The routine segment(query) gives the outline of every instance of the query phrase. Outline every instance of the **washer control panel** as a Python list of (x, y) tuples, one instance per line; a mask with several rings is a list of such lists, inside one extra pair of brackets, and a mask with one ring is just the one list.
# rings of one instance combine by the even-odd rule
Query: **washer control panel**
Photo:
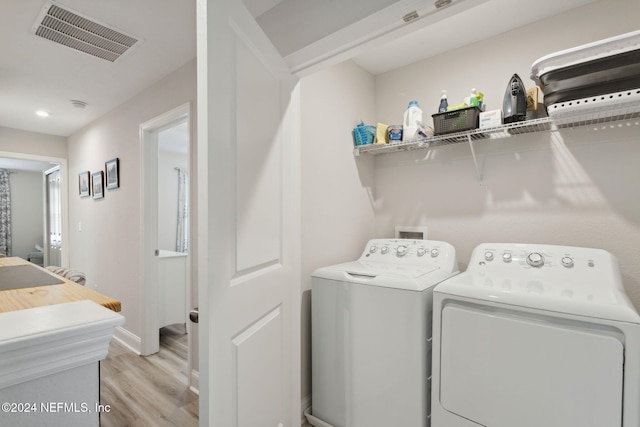
[(640, 317), (626, 295), (615, 255), (601, 249), (535, 244), (483, 243), (474, 249), (466, 271), (438, 285), (434, 290), (435, 294), (461, 297), (494, 305), (506, 304), (516, 311), (522, 308), (540, 310), (605, 319), (611, 319), (640, 324)]
[(455, 259), (455, 250), (449, 243), (438, 241), (406, 239), (374, 239), (369, 241), (363, 253), (360, 258), (361, 261), (371, 261), (395, 263), (417, 264), (428, 265), (436, 264), (440, 260), (444, 260)]
[(612, 268), (615, 261), (612, 255), (603, 250), (597, 249), (564, 246), (529, 244), (482, 244), (474, 249), (468, 270), (473, 271), (480, 271), (507, 272), (516, 270), (545, 271), (553, 270), (564, 271), (578, 271), (593, 272)]

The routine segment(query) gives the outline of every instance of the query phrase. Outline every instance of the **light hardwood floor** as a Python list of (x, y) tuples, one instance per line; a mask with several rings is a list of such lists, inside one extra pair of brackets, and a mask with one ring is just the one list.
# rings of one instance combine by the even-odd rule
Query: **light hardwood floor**
[(101, 362), (100, 372), (101, 376), (100, 382), (101, 404), (110, 406), (110, 412), (102, 412), (100, 423), (101, 427), (153, 427), (176, 426), (183, 427), (198, 426), (198, 396), (188, 388), (186, 359), (187, 355), (187, 337), (184, 333), (184, 328), (171, 326), (161, 329), (160, 340), (161, 344), (160, 353), (145, 357), (139, 356), (114, 341), (110, 344), (108, 357)]

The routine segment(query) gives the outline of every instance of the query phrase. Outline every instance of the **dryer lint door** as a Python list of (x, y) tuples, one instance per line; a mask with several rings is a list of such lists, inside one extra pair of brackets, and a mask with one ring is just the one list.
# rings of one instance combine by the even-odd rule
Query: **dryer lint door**
[(567, 427), (576, 426), (585, 427), (620, 426), (622, 417), (623, 361), (623, 346), (615, 331), (584, 323), (566, 321), (550, 318), (536, 318), (527, 314), (467, 306), (453, 302), (446, 305), (442, 311), (440, 385), (440, 405), (449, 412), (481, 425), (496, 427)]

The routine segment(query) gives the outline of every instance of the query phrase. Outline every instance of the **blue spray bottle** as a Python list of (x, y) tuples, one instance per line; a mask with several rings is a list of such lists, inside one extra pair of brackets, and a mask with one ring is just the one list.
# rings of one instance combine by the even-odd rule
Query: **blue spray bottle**
[(442, 113), (447, 111), (448, 103), (447, 99), (447, 95), (446, 90), (443, 90), (438, 110), (438, 113)]

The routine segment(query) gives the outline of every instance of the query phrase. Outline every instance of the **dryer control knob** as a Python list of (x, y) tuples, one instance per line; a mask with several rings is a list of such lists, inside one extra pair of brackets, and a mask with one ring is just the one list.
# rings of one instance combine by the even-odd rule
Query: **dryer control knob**
[(512, 254), (508, 252), (504, 252), (502, 256), (504, 262), (507, 263), (511, 262), (512, 260)]
[(383, 248), (382, 246), (381, 253), (383, 254), (387, 254), (389, 252), (389, 248), (388, 246), (384, 246)]
[(374, 245), (370, 247), (369, 250), (370, 253), (375, 253), (377, 250), (377, 246)]
[(435, 249), (432, 249), (430, 253), (431, 253), (431, 257), (433, 257), (434, 258), (439, 256), (439, 249), (437, 248), (433, 248)]
[(397, 256), (401, 257), (406, 255), (407, 253), (407, 247), (403, 245), (401, 245), (397, 247)]
[(493, 252), (490, 251), (486, 251), (484, 255), (485, 260), (490, 261), (492, 261), (494, 259), (494, 255)]
[(574, 266), (574, 262), (572, 258), (568, 256), (564, 256), (561, 261), (563, 266), (567, 268), (570, 268)]
[(526, 259), (527, 263), (528, 264), (533, 267), (542, 267), (544, 264), (544, 259), (543, 257), (540, 253), (534, 252), (530, 254), (529, 254)]
[(424, 256), (426, 253), (426, 249), (422, 247), (417, 249), (417, 255), (420, 257)]

